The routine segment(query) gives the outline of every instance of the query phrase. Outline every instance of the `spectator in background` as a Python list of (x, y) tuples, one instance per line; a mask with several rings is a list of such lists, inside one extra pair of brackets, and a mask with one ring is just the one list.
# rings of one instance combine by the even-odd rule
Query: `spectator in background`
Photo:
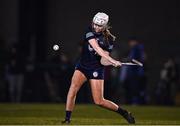
[[(118, 103), (120, 99), (119, 99), (121, 91), (121, 88), (119, 88), (119, 84), (118, 81), (119, 81), (118, 77), (119, 71), (120, 69), (115, 68), (111, 66), (106, 66), (105, 69), (105, 73), (104, 78), (105, 76), (104, 80), (105, 80), (104, 90), (104, 94), (107, 99), (112, 99), (112, 100), (117, 102)], [(119, 56), (118, 51), (115, 47), (114, 49), (111, 53), (111, 56), (115, 58), (116, 59), (118, 59)], [(122, 103), (122, 99), (121, 97), (121, 101)]]
[(58, 54), (54, 54), (56, 55), (50, 59), (49, 59), (48, 63), (50, 64), (50, 68), (45, 72), (45, 79), (47, 83), (48, 88), (50, 97), (50, 100), (54, 102), (65, 102), (66, 98), (66, 93), (68, 90), (70, 81), (73, 71), (72, 65), (69, 59), (65, 54), (59, 53)]
[(170, 57), (164, 64), (164, 65), (161, 71), (160, 72), (160, 80), (157, 86), (156, 93), (157, 102), (158, 104), (167, 105), (173, 105), (174, 103), (175, 97), (178, 85), (179, 77), (178, 67), (176, 62), (175, 62), (174, 58)]
[(13, 102), (20, 102), (21, 100), (22, 93), (22, 89), (24, 78), (23, 69), (24, 69), (21, 55), (20, 54), (18, 49), (19, 49), (17, 44), (13, 44), (11, 48), (10, 47), (9, 59), (8, 64), (6, 66), (6, 78), (8, 82), (9, 86), (9, 93), (10, 101)]
[[(146, 78), (144, 70), (144, 67), (134, 66), (122, 66), (120, 76), (120, 80), (122, 84), (123, 82), (123, 86), (125, 89), (125, 95), (126, 103), (129, 104), (145, 104), (146, 102), (146, 96), (145, 92), (146, 88)], [(145, 57), (144, 46), (136, 37), (132, 37), (128, 39), (128, 44), (130, 49), (128, 55), (128, 59), (135, 59), (143, 63), (144, 65), (145, 61)]]

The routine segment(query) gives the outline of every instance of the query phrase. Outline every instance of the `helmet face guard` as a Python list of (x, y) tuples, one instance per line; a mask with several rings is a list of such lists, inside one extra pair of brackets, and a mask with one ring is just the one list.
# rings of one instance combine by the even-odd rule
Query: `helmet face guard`
[(107, 14), (100, 12), (98, 12), (93, 18), (92, 25), (96, 32), (100, 32), (106, 29), (108, 21), (109, 21), (109, 16)]
[(92, 26), (95, 32), (101, 32), (105, 30), (106, 28), (106, 26), (103, 26), (93, 23), (92, 22)]

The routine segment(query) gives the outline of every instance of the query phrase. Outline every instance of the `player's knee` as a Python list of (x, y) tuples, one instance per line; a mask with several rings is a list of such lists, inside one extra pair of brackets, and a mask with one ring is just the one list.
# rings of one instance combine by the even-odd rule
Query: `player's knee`
[(71, 90), (76, 91), (78, 89), (78, 85), (73, 83), (72, 82), (71, 89)]

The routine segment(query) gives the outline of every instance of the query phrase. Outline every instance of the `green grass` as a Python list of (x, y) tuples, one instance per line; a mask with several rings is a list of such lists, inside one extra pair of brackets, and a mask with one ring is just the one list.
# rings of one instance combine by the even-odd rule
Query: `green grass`
[[(64, 114), (65, 105), (63, 104), (0, 104), (0, 125), (12, 125), (16, 124), (21, 125), (35, 125), (33, 124), (40, 125), (59, 125), (64, 118)], [(136, 118), (136, 124), (143, 125), (163, 125), (167, 124), (171, 125), (180, 124), (180, 107), (173, 107), (141, 106), (123, 106), (133, 113)], [(122, 124), (126, 125), (127, 123), (122, 117), (115, 113), (104, 109), (94, 105), (76, 105), (75, 109), (72, 115), (72, 124), (76, 125), (80, 124), (89, 125), (89, 124), (94, 125), (94, 124), (99, 125), (118, 125)]]

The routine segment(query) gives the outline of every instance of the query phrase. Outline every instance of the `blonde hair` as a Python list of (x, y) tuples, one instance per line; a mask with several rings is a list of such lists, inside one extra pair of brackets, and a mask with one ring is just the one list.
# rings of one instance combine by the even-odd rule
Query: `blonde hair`
[(108, 42), (110, 38), (111, 39), (114, 41), (115, 41), (116, 37), (117, 36), (115, 36), (111, 33), (109, 29), (111, 28), (108, 24), (103, 32), (103, 34), (105, 38), (106, 42)]

